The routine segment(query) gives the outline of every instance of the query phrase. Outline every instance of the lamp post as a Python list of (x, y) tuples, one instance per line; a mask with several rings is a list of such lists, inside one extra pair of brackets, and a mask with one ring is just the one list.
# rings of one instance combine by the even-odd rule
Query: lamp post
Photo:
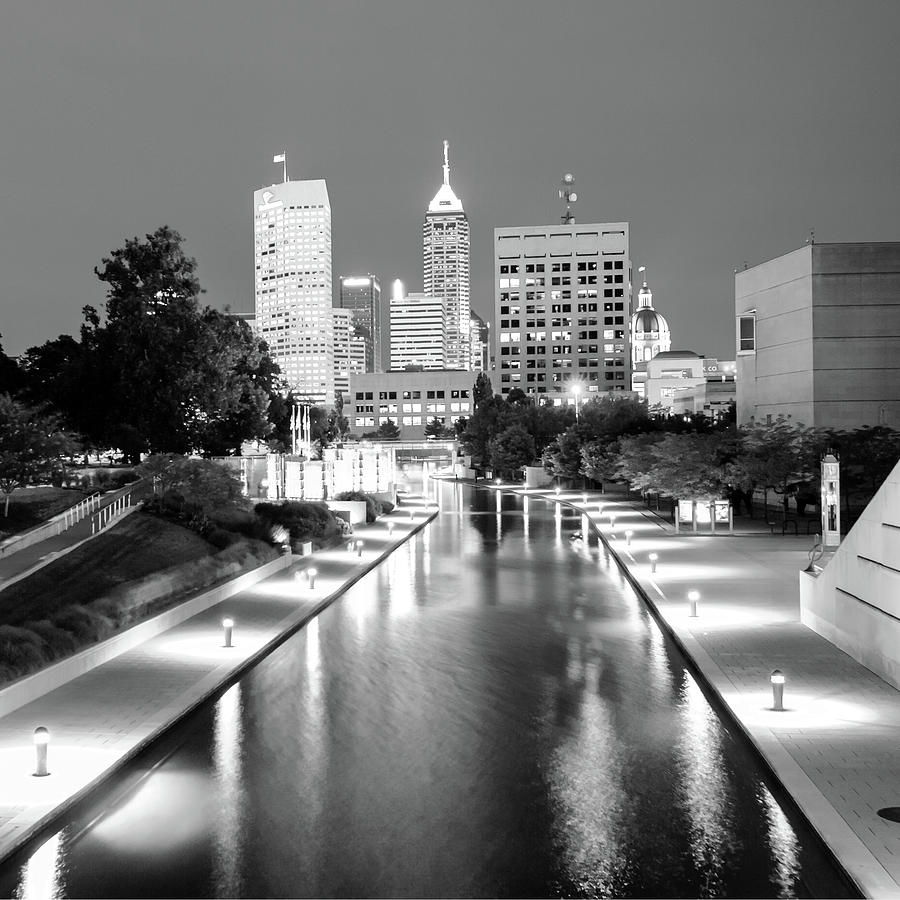
[(389, 536), (393, 534), (392, 533), (394, 529), (394, 522), (390, 520), (387, 524), (387, 525)]
[(571, 391), (574, 397), (575, 404), (575, 418), (577, 424), (579, 420), (579, 400), (582, 387), (578, 382), (571, 385)]
[(697, 606), (700, 595), (698, 591), (691, 589), (687, 595), (690, 606), (690, 617), (697, 617)]
[(309, 584), (309, 589), (314, 589), (316, 580), (317, 572), (317, 568), (312, 567), (307, 570), (307, 576)]
[(48, 776), (49, 772), (47, 763), (48, 757), (49, 730), (46, 727), (40, 726), (34, 730), (33, 739), (35, 747), (36, 759), (36, 764), (33, 776), (40, 777)]
[(771, 672), (770, 681), (772, 685), (773, 697), (773, 711), (784, 711), (783, 701), (783, 697), (785, 678), (784, 674), (780, 670), (776, 669)]
[(364, 543), (362, 539), (356, 541), (357, 556), (360, 557), (362, 556), (363, 545)]
[(626, 546), (630, 546), (633, 535), (633, 530), (629, 529), (625, 531), (626, 542)]
[(658, 558), (658, 554), (654, 552), (649, 554), (649, 558), (651, 567), (651, 573), (656, 573), (657, 564)]
[(228, 648), (232, 648), (232, 639), (234, 623), (233, 619), (229, 618), (222, 619), (222, 624), (224, 635), (224, 647)]

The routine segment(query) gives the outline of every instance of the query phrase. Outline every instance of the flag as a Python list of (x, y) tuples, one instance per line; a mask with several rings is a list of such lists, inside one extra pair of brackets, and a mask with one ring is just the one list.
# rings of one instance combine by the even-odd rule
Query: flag
[(286, 159), (286, 155), (284, 151), (281, 154), (275, 155), (273, 159), (273, 163), (284, 163)]

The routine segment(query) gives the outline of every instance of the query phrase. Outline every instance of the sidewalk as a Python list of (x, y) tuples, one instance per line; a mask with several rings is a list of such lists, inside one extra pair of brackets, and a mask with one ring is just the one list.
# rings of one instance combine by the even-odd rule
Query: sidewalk
[[(358, 527), (352, 539), (364, 541), (361, 556), (343, 546), (300, 558), (286, 569), (14, 711), (0, 719), (0, 859), (4, 859), (37, 833), (42, 827), (139, 752), (145, 746), (282, 640), (285, 635), (319, 612), (438, 514), (424, 498), (404, 497), (402, 505), (370, 526)], [(33, 733), (37, 725), (49, 728), (48, 778), (36, 778)], [(234, 619), (233, 647), (225, 648), (222, 621), (225, 616)], [(312, 566), (319, 572), (312, 589), (304, 570)]]
[[(900, 805), (900, 693), (799, 622), (799, 571), (807, 566), (810, 537), (762, 533), (729, 536), (680, 534), (640, 503), (593, 492), (568, 491), (508, 489), (520, 494), (565, 503), (586, 513), (612, 551), (754, 744), (861, 891), (869, 897), (900, 897), (900, 824), (879, 817), (878, 809)], [(776, 667), (785, 674), (784, 711), (774, 712), (770, 675)], [(697, 618), (689, 617), (688, 589), (700, 591)], [(652, 574), (648, 554), (658, 553), (657, 572)], [(634, 532), (629, 543), (624, 531)]]

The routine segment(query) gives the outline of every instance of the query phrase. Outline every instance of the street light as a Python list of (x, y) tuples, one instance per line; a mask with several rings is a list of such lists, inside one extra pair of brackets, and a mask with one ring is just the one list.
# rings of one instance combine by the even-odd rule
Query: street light
[(700, 595), (697, 590), (691, 589), (687, 595), (690, 606), (690, 617), (697, 617), (697, 606)]
[(778, 711), (784, 711), (783, 701), (783, 697), (785, 678), (784, 674), (780, 670), (776, 669), (771, 672), (770, 680), (772, 685), (773, 695), (773, 710)]
[(579, 420), (579, 399), (582, 388), (581, 383), (573, 383), (570, 389), (574, 396), (575, 404), (575, 414), (576, 424)]
[(36, 754), (36, 766), (33, 775), (36, 777), (43, 777), (49, 775), (47, 763), (48, 753), (49, 731), (46, 727), (40, 726), (34, 730), (33, 738)]

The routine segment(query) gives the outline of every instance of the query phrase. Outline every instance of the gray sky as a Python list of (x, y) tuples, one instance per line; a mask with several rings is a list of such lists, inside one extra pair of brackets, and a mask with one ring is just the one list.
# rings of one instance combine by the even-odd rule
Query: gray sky
[(633, 265), (647, 265), (656, 307), (668, 317), (675, 347), (733, 359), (733, 269), (796, 249), (814, 227), (817, 241), (900, 241), (899, 3), (894, 0), (754, 0), (637, 0), (577, 2), (384, 0), (305, 2), (3, 0), (0, 11), (0, 330), (8, 354), (78, 329), (83, 304), (103, 305), (104, 293), (92, 270), (111, 249), (166, 223), (182, 232), (210, 304), (252, 310), (252, 191), (281, 178), (271, 156), (286, 146), (291, 178), (326, 178), (332, 203), (335, 275), (374, 271), (386, 290), (395, 276), (421, 291), (421, 225), (425, 208), (441, 182), (441, 139), (450, 140), (451, 180), (472, 225), (472, 306), (483, 315), (492, 310), (492, 228), (559, 221), (558, 181), (567, 170), (576, 175), (578, 221), (630, 221)]

